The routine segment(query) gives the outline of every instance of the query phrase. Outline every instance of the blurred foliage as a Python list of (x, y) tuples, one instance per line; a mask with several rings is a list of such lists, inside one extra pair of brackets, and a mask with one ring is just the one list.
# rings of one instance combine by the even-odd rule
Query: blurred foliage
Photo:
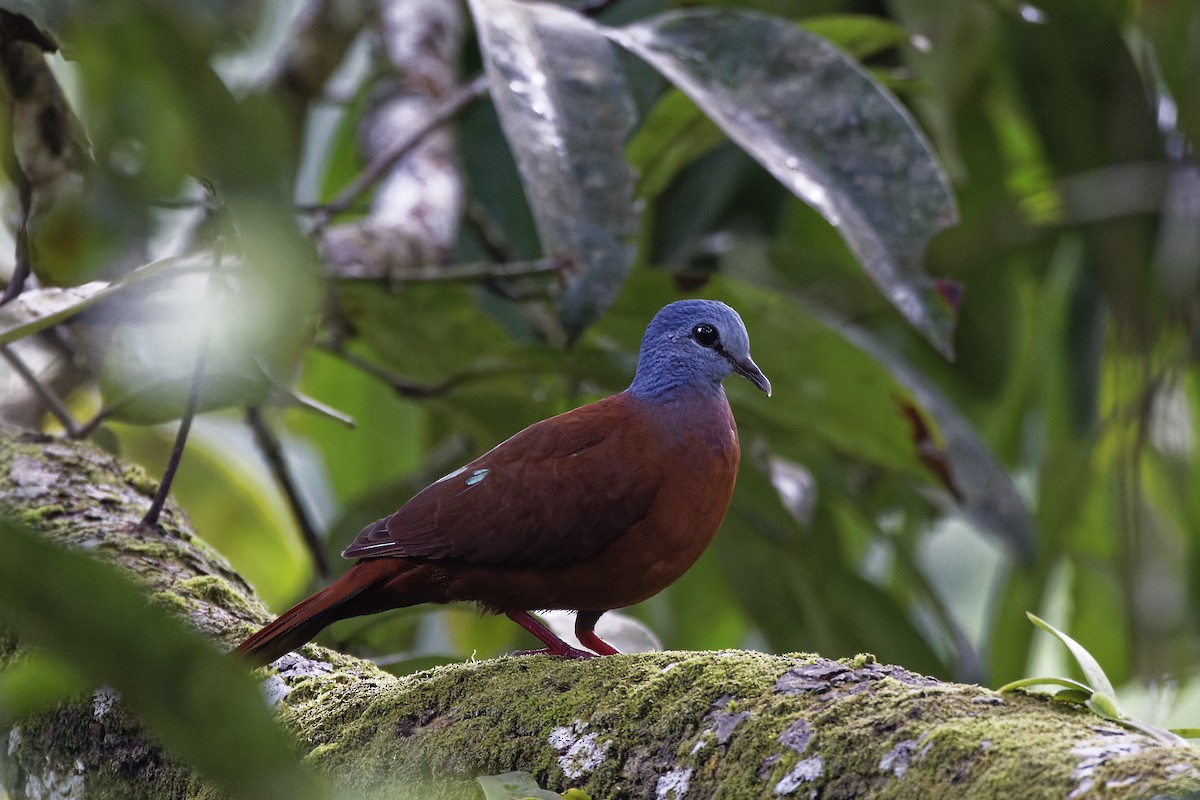
[(83, 554), (64, 551), (16, 524), (0, 518), (0, 623), (25, 643), (40, 648), (37, 655), (13, 660), (0, 674), (0, 720), (10, 724), (65, 697), (77, 696), (84, 687), (106, 687), (120, 697), (175, 755), (207, 775), (232, 796), (246, 798), (317, 798), (327, 796), (313, 775), (301, 772), (290, 742), (264, 704), (258, 686), (236, 663), (220, 654), (181, 621), (148, 603), (134, 582)]
[[(1186, 0), (1154, 2), (927, 0), (708, 3), (741, 24), (750, 10), (777, 16), (764, 27), (786, 44), (824, 36), (892, 91), (932, 144), (962, 221), (935, 235), (923, 261), (905, 250), (895, 280), (856, 261), (856, 219), (833, 224), (775, 180), (789, 156), (774, 137), (820, 116), (820, 108), (780, 108), (776, 128), (753, 129), (721, 122), (737, 105), (619, 53), (639, 116), (623, 154), (637, 174), (638, 252), (627, 281), (597, 288), (617, 298), (566, 350), (545, 341), (546, 285), (515, 293), (494, 281), (394, 285), (317, 279), (319, 258), (286, 193), (301, 162), (316, 173), (313, 203), (348, 185), (360, 168), (354, 141), (379, 68), (376, 36), (365, 33), (368, 67), (353, 71), (332, 133), (289, 127), (273, 88), (214, 68), (232, 52), (264, 46), (256, 35), (282, 12), (223, 16), (217, 3), (186, 5), (127, 0), (96, 16), (56, 4), (38, 21), (59, 39), (68, 60), (57, 65), (93, 144), (97, 168), (79, 238), (92, 250), (44, 276), (44, 284), (120, 277), (161, 254), (156, 244), (188, 217), (193, 249), (227, 254), (223, 272), (249, 266), (252, 295), (230, 303), (209, 292), (209, 327), (262, 317), (264, 324), (233, 336), (254, 351), (226, 371), (250, 370), (253, 380), (208, 399), (215, 431), (240, 426), (244, 404), (264, 403), (329, 553), (336, 554), (361, 526), (393, 510), (422, 486), (533, 422), (625, 387), (646, 322), (667, 301), (697, 294), (731, 302), (747, 322), (756, 359), (776, 387), (770, 400), (735, 380), (727, 387), (742, 432), (743, 462), (734, 504), (713, 548), (678, 584), (633, 610), (672, 648), (743, 646), (844, 656), (861, 651), (935, 675), (998, 684), (1052, 668), (1023, 612), (1037, 612), (1086, 647), (1117, 687), (1167, 686), (1193, 697), (1200, 630), (1200, 477), (1195, 434), (1200, 415), (1200, 169), (1194, 155), (1200, 128), (1200, 6)], [(179, 489), (199, 528), (282, 609), (315, 583), (294, 526), (245, 436), (201, 436)], [(499, 258), (482, 230), (493, 224), (511, 261), (538, 256), (548, 224), (569, 240), (579, 192), (560, 204), (525, 193), (539, 141), (515, 159), (503, 135), (511, 126), (484, 100), (453, 121), (475, 224), (463, 224), (451, 264)], [(326, 640), (404, 669), (529, 646), (517, 627), (461, 609), (420, 608), (334, 626)], [(597, 17), (609, 39), (645, 54), (650, 36), (683, 36), (652, 15), (694, 3), (618, 0)], [(101, 439), (148, 464), (162, 464), (170, 432), (103, 427)], [(609, 267), (628, 245), (622, 221), (564, 245), (605, 249)], [(883, 187), (896, 202), (885, 216), (926, 213), (932, 196), (910, 197), (903, 168)], [(150, 405), (125, 419), (143, 425), (178, 412), (136, 380), (125, 387)], [(62, 334), (76, 342), (88, 330), (150, 324), (143, 318), (88, 314)], [(576, 147), (551, 174), (585, 174), (613, 158)], [(934, 330), (954, 316), (953, 359), (949, 361), (904, 316)], [(731, 41), (705, 65), (742, 75), (748, 44)], [(147, 362), (184, 377), (194, 363), (195, 344)], [(296, 404), (285, 386), (353, 417), (355, 429)], [(75, 386), (70, 406), (81, 413), (112, 401), (87, 382)], [(755, 97), (768, 97), (794, 75), (766, 73)], [(900, 223), (901, 250), (925, 245)], [(871, 178), (846, 168), (846, 192)], [(591, 281), (620, 280), (620, 266), (591, 275)], [(855, 130), (852, 113), (828, 137)], [(984, 513), (1005, 497), (1005, 514)]]

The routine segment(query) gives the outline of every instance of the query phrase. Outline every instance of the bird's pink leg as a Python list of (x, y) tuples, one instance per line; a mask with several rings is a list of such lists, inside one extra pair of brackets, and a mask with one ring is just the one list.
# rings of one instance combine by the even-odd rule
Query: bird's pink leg
[(582, 644), (601, 655), (616, 655), (620, 652), (601, 639), (594, 631), (594, 627), (604, 612), (586, 611), (579, 611), (576, 618), (575, 629), (576, 637)]
[(518, 651), (517, 655), (545, 654), (575, 659), (588, 659), (597, 657), (594, 653), (571, 647), (526, 611), (509, 611), (504, 614), (531, 633), (547, 646), (544, 650), (528, 651)]

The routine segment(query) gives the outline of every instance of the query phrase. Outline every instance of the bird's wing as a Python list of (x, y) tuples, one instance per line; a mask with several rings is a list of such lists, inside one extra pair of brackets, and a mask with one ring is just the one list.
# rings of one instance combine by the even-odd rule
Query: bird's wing
[(343, 554), (346, 558), (405, 557), (458, 560), (491, 565), (551, 567), (585, 559), (599, 552), (648, 514), (664, 476), (644, 420), (627, 397), (618, 395), (532, 425), (469, 464), (425, 488), (396, 513), (365, 528)]

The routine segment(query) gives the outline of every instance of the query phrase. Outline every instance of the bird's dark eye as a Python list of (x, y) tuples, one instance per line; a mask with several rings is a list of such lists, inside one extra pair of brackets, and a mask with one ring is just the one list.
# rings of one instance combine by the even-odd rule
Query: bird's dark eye
[(718, 343), (719, 339), (719, 335), (717, 330), (713, 325), (706, 323), (702, 323), (695, 326), (691, 332), (691, 337), (699, 344), (704, 347), (712, 347)]

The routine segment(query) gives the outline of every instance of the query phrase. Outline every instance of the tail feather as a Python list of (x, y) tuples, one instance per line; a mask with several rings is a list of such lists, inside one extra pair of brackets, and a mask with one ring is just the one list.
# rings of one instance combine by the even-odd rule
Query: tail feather
[(384, 583), (394, 575), (394, 566), (386, 564), (386, 560), (360, 561), (343, 575), (323, 590), (300, 602), (241, 643), (232, 653), (253, 666), (263, 666), (310, 641), (324, 628), (339, 620), (379, 610), (354, 601), (366, 592)]

